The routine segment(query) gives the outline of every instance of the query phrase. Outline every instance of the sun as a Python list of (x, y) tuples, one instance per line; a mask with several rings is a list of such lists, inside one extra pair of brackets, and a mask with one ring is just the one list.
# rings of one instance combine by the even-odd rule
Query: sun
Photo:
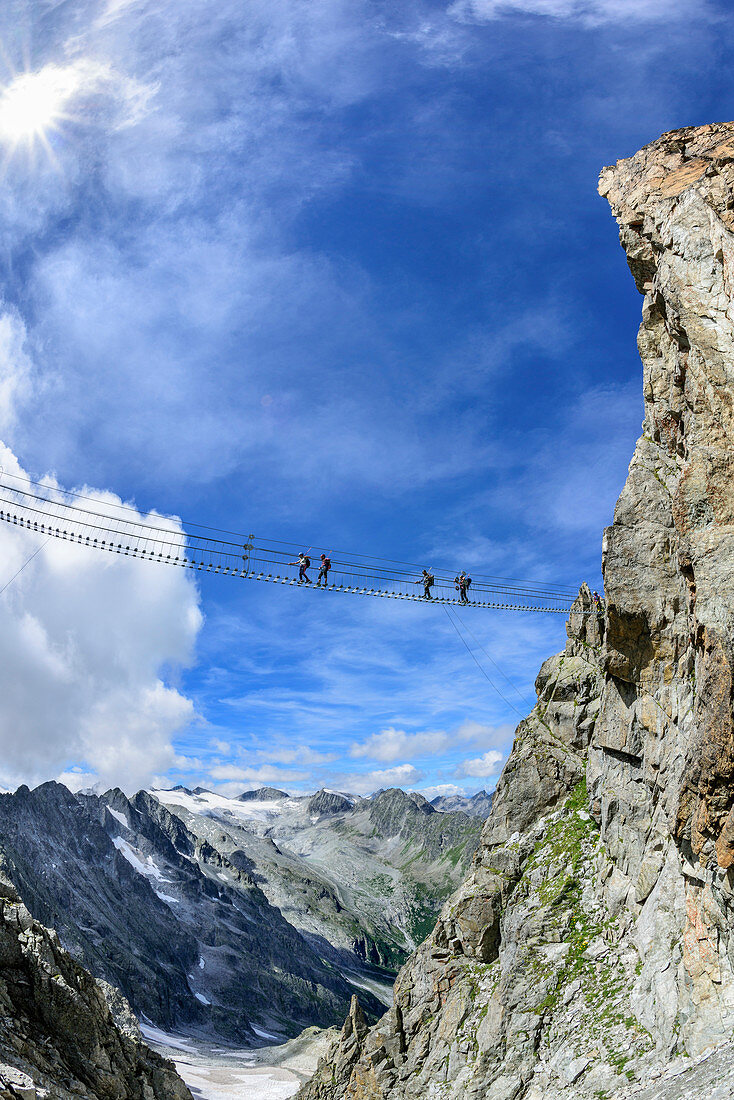
[(0, 142), (13, 147), (26, 143), (32, 146), (37, 140), (45, 143), (49, 133), (58, 127), (65, 117), (64, 108), (79, 86), (79, 75), (73, 67), (64, 68), (53, 65), (48, 65), (37, 72), (18, 73), (0, 94)]

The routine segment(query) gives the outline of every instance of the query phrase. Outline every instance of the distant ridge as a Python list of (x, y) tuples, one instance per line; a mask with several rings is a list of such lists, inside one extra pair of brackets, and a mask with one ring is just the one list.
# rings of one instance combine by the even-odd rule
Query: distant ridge
[(444, 812), (463, 812), (472, 816), (486, 818), (489, 814), (493, 799), (493, 793), (488, 793), (484, 788), (471, 797), (459, 795), (437, 796), (430, 801), (430, 805), (435, 809)]
[(273, 801), (285, 799), (289, 797), (286, 791), (267, 786), (251, 791), (246, 791), (238, 796), (238, 801), (244, 802), (255, 801)]

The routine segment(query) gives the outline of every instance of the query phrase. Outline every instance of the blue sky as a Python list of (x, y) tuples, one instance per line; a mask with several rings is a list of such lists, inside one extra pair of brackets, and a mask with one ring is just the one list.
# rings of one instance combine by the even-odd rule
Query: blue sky
[[(273, 538), (497, 575), (598, 586), (602, 526), (610, 522), (642, 418), (641, 372), (634, 341), (641, 308), (606, 204), (595, 194), (598, 170), (672, 128), (734, 116), (731, 10), (712, 0), (457, 0), (452, 4), (282, 0), (11, 0), (0, 14), (2, 53), (0, 243), (0, 425), (7, 466), (133, 502), (138, 507)], [(58, 559), (49, 546), (0, 600), (18, 692), (0, 705), (5, 785), (63, 775), (72, 783), (182, 781), (236, 790), (266, 782), (298, 791), (328, 784), (366, 792), (382, 785), (492, 787), (541, 661), (564, 645), (562, 618), (473, 612), (465, 620), (513, 686), (479, 653), (505, 699), (481, 676), (440, 609), (345, 598), (316, 601), (306, 593), (226, 580), (148, 577), (152, 567)], [(34, 136), (17, 131), (8, 97), (28, 78), (44, 80), (56, 109)], [(0, 531), (8, 576), (34, 546)], [(27, 698), (35, 700), (23, 752), (17, 746)]]

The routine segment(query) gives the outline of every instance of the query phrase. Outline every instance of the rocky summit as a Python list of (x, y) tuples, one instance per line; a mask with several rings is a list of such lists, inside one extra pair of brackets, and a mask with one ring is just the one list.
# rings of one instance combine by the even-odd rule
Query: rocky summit
[(598, 616), (584, 587), (568, 620), (566, 651), (543, 664), (536, 682), (537, 705), (518, 728), (469, 877), (444, 906), (435, 929), (398, 975), (393, 1007), (371, 1028), (355, 1002), (338, 1041), (302, 1093), (302, 1100), (482, 1097), (487, 1100), (725, 1097), (734, 1095), (734, 1056), (730, 1044), (734, 1019), (734, 729), (732, 719), (734, 633), (734, 123), (674, 131), (601, 173), (600, 192), (610, 203), (637, 287), (644, 298), (639, 341), (646, 418), (613, 519), (603, 538), (604, 609)]

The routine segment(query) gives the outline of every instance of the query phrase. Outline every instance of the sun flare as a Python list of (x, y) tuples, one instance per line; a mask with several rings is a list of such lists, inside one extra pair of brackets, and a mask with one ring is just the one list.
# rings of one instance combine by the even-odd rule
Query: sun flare
[(10, 145), (17, 145), (23, 142), (31, 144), (37, 140), (44, 140), (49, 132), (57, 127), (63, 118), (66, 104), (78, 89), (80, 80), (78, 72), (73, 68), (65, 68), (49, 65), (34, 73), (23, 73), (16, 76), (0, 95), (0, 141)]

